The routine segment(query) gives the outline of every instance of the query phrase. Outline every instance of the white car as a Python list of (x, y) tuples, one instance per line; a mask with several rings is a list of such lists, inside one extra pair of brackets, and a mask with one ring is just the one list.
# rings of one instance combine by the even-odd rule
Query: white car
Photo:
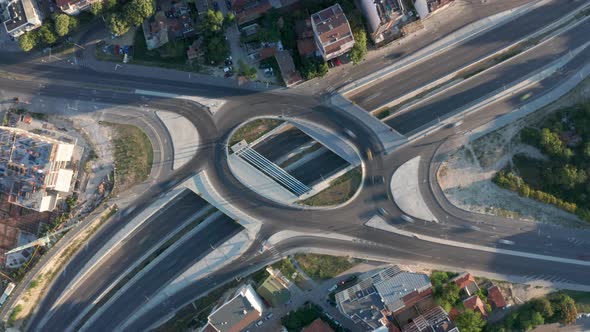
[(255, 325), (258, 327), (261, 327), (263, 325), (263, 321), (262, 320), (258, 321)]
[(327, 290), (330, 292), (332, 292), (336, 290), (338, 286), (336, 284), (332, 286)]

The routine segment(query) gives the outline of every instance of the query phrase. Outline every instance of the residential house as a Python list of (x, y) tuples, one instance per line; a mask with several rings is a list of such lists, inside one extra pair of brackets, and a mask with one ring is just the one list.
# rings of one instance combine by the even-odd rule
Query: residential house
[(0, 13), (6, 30), (10, 36), (16, 38), (28, 31), (34, 30), (42, 25), (40, 14), (35, 1), (31, 0), (11, 0), (13, 1), (0, 0)]
[(240, 25), (244, 24), (259, 18), (267, 12), (274, 8), (276, 9), (286, 7), (292, 5), (300, 0), (232, 0), (231, 3), (232, 10), (235, 12), (236, 16), (237, 23)]
[(311, 15), (311, 22), (317, 47), (321, 55), (325, 61), (335, 58), (351, 50), (355, 42), (349, 23), (342, 9), (338, 3), (332, 6)]
[(296, 70), (294, 62), (292, 57), (288, 51), (284, 50), (276, 53), (275, 58), (279, 66), (282, 78), (286, 86), (290, 87), (303, 81), (301, 74)]
[(499, 286), (493, 285), (487, 289), (488, 295), (488, 301), (493, 310), (506, 308), (507, 304), (503, 295), (498, 287)]
[(314, 37), (314, 33), (311, 22), (309, 17), (308, 19), (297, 21), (295, 25), (295, 29), (297, 37), (297, 46), (298, 52), (301, 57), (308, 57), (316, 55), (317, 51), (316, 43)]
[(193, 20), (190, 15), (190, 8), (183, 2), (172, 2), (166, 1), (159, 4), (161, 10), (157, 11), (152, 17), (144, 21), (142, 26), (147, 47), (150, 50), (163, 46), (171, 40), (182, 38), (186, 38), (194, 36), (195, 32)]
[(398, 0), (382, 0), (378, 1), (372, 0), (359, 0), (360, 9), (366, 21), (369, 35), (375, 44), (377, 44), (392, 40), (401, 36), (401, 32), (399, 28), (399, 24), (406, 20), (402, 3)]
[(208, 323), (205, 329), (209, 331), (226, 332), (241, 331), (262, 317), (263, 309), (263, 304), (261, 300), (250, 285), (246, 285), (241, 287), (233, 298), (228, 301), (212, 312), (208, 317)]
[(65, 13), (69, 15), (78, 15), (82, 11), (90, 9), (91, 4), (98, 1), (103, 1), (101, 0), (56, 0), (56, 5)]
[(270, 276), (258, 287), (257, 292), (267, 303), (273, 307), (277, 307), (283, 305), (289, 301), (290, 297), (290, 292), (279, 280), (272, 276)]
[(411, 322), (402, 327), (401, 332), (460, 332), (443, 308), (436, 306), (413, 318)]
[(46, 136), (32, 133), (22, 129), (6, 127), (0, 127), (0, 191), (8, 195), (8, 202), (39, 212), (52, 211), (56, 207), (58, 201), (64, 193), (68, 193), (71, 189), (74, 172), (72, 161), (75, 145)]
[(203, 42), (203, 38), (199, 38), (199, 39), (194, 40), (187, 51), (187, 56), (188, 60), (192, 60), (197, 58), (203, 53), (202, 46)]
[(439, 9), (453, 1), (454, 0), (412, 0), (419, 17), (423, 19), (425, 18), (433, 12)]
[(456, 283), (461, 290), (469, 297), (475, 294), (479, 291), (479, 288), (475, 279), (471, 274), (465, 272), (454, 278), (451, 281)]
[(368, 328), (375, 329), (382, 325), (389, 326), (395, 315), (415, 305), (422, 300), (431, 296), (432, 292), (430, 280), (426, 274), (412, 272), (395, 264), (395, 266), (384, 269), (374, 274), (366, 274), (360, 277), (357, 284), (336, 294), (335, 298), (340, 311), (356, 323), (364, 324)]
[(476, 312), (478, 312), (485, 318), (487, 317), (487, 313), (485, 309), (485, 305), (478, 295), (473, 295), (463, 301), (464, 308), (466, 309), (470, 309)]
[(309, 325), (302, 330), (302, 332), (334, 332), (334, 330), (325, 322), (320, 318), (318, 318), (315, 320)]

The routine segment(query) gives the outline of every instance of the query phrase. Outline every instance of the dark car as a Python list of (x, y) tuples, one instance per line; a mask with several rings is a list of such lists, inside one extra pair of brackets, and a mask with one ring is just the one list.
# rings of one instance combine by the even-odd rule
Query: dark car
[(215, 1), (213, 4), (214, 9), (215, 11), (219, 11), (220, 10), (219, 7), (218, 3)]

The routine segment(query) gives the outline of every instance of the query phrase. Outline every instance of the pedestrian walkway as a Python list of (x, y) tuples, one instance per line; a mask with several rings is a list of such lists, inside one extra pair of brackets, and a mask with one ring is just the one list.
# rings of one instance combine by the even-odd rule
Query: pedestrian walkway
[(292, 176), (279, 166), (275, 164), (257, 152), (244, 142), (246, 144), (235, 150), (235, 154), (245, 160), (250, 164), (263, 172), (284, 187), (292, 192), (297, 196), (301, 196), (312, 189), (310, 188)]
[(192, 123), (182, 116), (174, 113), (163, 111), (156, 111), (156, 114), (165, 126), (172, 140), (173, 154), (173, 171), (180, 168), (193, 158), (198, 150), (200, 137), (195, 127)]
[(394, 201), (399, 208), (407, 215), (422, 220), (438, 222), (426, 204), (420, 191), (419, 182), (419, 177), (420, 155), (406, 162), (395, 170), (390, 183), (390, 187)]

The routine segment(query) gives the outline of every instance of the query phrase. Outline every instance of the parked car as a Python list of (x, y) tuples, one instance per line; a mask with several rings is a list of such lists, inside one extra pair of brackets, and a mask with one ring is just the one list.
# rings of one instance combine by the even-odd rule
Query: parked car
[(267, 320), (269, 320), (275, 315), (271, 312), (265, 316), (266, 321)]
[(220, 10), (219, 5), (215, 0), (213, 3), (213, 6), (215, 11), (219, 11)]
[(263, 321), (262, 320), (258, 321), (255, 325), (258, 327), (261, 327), (263, 325)]
[(331, 286), (328, 290), (330, 292), (332, 292), (336, 290), (338, 286), (339, 285), (334, 284), (336, 285)]

